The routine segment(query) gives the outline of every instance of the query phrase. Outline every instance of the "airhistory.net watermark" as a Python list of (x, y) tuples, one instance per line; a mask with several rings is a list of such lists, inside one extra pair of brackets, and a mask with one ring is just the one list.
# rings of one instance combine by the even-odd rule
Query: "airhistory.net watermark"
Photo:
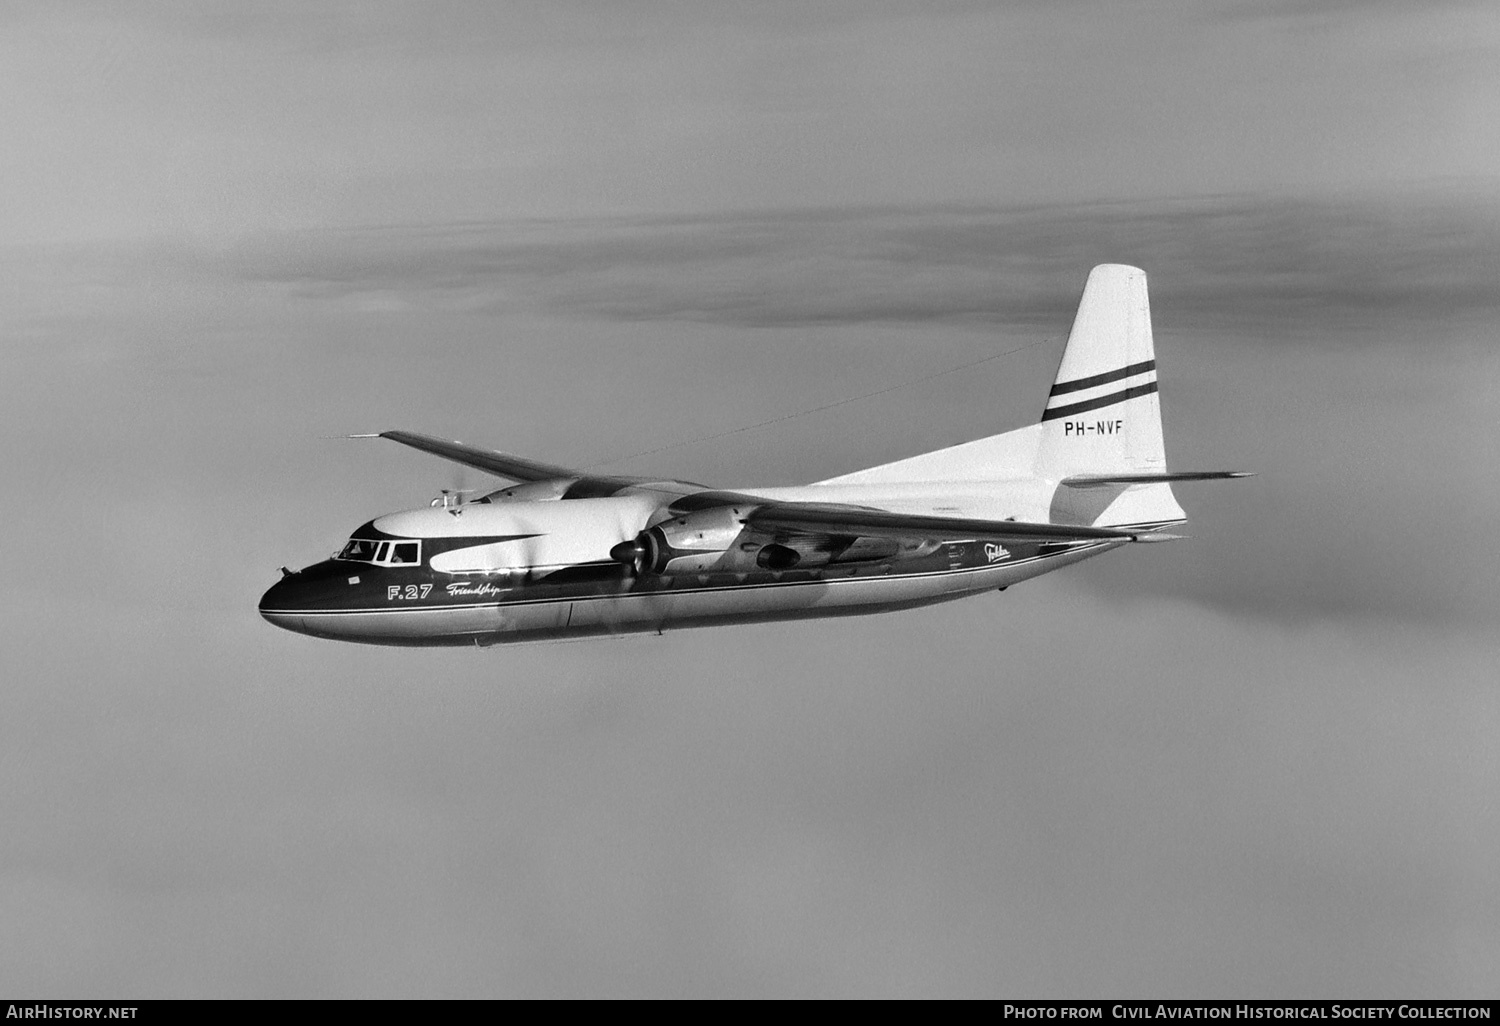
[(108, 1005), (102, 1006), (88, 1006), (37, 1002), (39, 1003), (8, 1004), (5, 1015), (6, 1019), (134, 1019), (139, 1006)]

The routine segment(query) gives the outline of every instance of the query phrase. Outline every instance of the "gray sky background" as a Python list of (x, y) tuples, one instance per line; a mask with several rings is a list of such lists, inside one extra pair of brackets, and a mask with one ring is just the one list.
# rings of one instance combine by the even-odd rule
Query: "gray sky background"
[[(798, 995), (1493, 996), (1500, 988), (1500, 687), (1497, 424), (1500, 309), (1500, 16), (1490, 3), (1073, 3), (224, 5), (8, 4), (0, 14), (0, 331), (10, 569), (0, 584), (6, 695), (0, 745), (0, 990), (38, 996)], [(897, 616), (671, 634), (659, 639), (462, 652), (365, 650), (278, 633), (254, 613), (277, 564), (315, 561), (372, 514), (422, 503), (455, 478), (447, 464), (396, 447), (321, 436), (407, 426), (579, 465), (705, 437), (1018, 348), (1013, 356), (834, 410), (610, 465), (730, 485), (810, 480), (1030, 422), (1039, 412), (1087, 268), (1108, 259), (1150, 272), (1169, 453), (1175, 467), (1258, 469), (1253, 482), (1182, 490), (1192, 541), (1122, 552), (1001, 594)]]

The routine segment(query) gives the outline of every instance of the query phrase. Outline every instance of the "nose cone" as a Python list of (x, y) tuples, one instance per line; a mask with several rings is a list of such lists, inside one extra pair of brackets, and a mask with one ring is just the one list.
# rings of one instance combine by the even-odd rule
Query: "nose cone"
[(262, 597), (259, 603), (259, 610), (263, 618), (273, 625), (300, 633), (305, 633), (304, 619), (296, 614), (303, 602), (299, 595), (300, 589), (296, 574), (284, 577), (271, 586)]

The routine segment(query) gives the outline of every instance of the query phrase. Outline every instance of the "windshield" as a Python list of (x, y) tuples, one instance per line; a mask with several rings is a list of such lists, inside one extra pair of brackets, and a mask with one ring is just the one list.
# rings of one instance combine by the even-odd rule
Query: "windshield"
[(338, 559), (373, 562), (380, 542), (372, 540), (352, 538), (338, 555)]
[(356, 561), (386, 565), (413, 565), (421, 563), (421, 542), (416, 540), (383, 541), (356, 537), (351, 539), (335, 558), (350, 561)]

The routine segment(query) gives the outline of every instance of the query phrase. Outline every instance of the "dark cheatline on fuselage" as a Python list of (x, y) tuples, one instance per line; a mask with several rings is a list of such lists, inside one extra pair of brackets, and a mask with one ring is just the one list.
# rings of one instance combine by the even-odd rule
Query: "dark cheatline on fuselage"
[[(466, 645), (596, 634), (633, 633), (681, 627), (874, 612), (912, 607), (1006, 585), (985, 580), (963, 581), (1002, 568), (1030, 577), (1049, 556), (1084, 554), (1074, 545), (1037, 545), (1000, 547), (979, 542), (948, 542), (923, 556), (879, 562), (800, 569), (636, 575), (631, 567), (613, 561), (584, 564), (537, 574), (525, 571), (455, 574), (433, 571), (428, 564), (390, 566), (332, 558), (282, 577), (260, 599), (261, 615), (278, 626), (314, 636), (389, 645)], [(820, 598), (832, 589), (839, 589), (838, 604)], [(356, 535), (373, 538), (379, 534), (368, 524)], [(848, 602), (860, 591), (871, 592), (865, 601)], [(453, 539), (422, 539), (426, 546)], [(473, 537), (457, 540), (472, 546)]]

